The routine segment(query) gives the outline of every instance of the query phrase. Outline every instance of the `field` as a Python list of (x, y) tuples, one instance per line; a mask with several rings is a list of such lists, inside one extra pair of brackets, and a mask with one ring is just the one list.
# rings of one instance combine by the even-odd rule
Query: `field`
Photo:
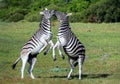
[[(19, 57), (21, 49), (25, 42), (31, 38), (31, 37), (39, 27), (39, 23), (35, 22), (28, 22), (8, 23), (0, 22), (0, 84), (51, 84), (100, 84), (120, 84), (120, 23), (107, 23), (109, 24), (104, 23), (100, 24), (90, 23), (71, 23), (71, 26), (72, 30), (82, 43), (85, 45), (86, 49), (86, 59), (83, 66), (82, 79), (83, 80), (78, 80), (78, 67), (76, 67), (71, 80), (67, 80), (66, 77), (69, 72), (69, 67), (67, 59), (67, 55), (63, 61), (60, 57), (57, 52), (57, 60), (54, 62), (52, 58), (52, 54), (51, 50), (45, 57), (42, 52), (38, 55), (38, 59), (33, 71), (34, 76), (35, 75), (36, 79), (34, 80), (31, 79), (27, 72), (28, 64), (27, 65), (25, 71), (25, 78), (23, 79), (19, 78), (21, 77), (20, 71), (21, 67), (21, 60), (17, 65), (15, 70), (11, 70), (11, 66), (18, 57)], [(55, 22), (54, 23), (53, 27), (52, 25), (53, 38), (54, 44), (56, 41), (56, 35), (58, 31), (58, 27), (59, 23)]]

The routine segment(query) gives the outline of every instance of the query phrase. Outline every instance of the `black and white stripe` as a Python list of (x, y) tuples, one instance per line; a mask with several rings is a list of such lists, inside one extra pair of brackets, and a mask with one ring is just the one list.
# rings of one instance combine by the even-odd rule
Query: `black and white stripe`
[(74, 68), (77, 63), (79, 64), (79, 79), (81, 79), (81, 75), (82, 65), (84, 61), (85, 57), (85, 48), (83, 44), (79, 41), (75, 35), (71, 30), (69, 23), (69, 17), (71, 14), (72, 13), (67, 14), (57, 11), (55, 11), (55, 15), (60, 22), (60, 25), (57, 38), (58, 40), (53, 48), (53, 59), (56, 60), (55, 53), (55, 48), (59, 46), (62, 46), (65, 52), (68, 56), (68, 60), (71, 67), (71, 69), (69, 73), (67, 78), (69, 79), (72, 72), (73, 72)]
[(49, 20), (52, 16), (53, 15), (53, 11), (51, 11), (47, 9), (46, 9), (42, 12), (39, 13), (42, 14), (42, 19), (41, 21), (39, 30), (34, 34), (30, 40), (26, 43), (25, 44), (22, 49), (20, 56), (12, 66), (13, 70), (20, 59), (22, 60), (21, 76), (21, 78), (24, 78), (24, 71), (26, 63), (27, 61), (30, 65), (30, 66), (28, 70), (29, 73), (32, 79), (34, 79), (34, 77), (32, 73), (33, 68), (36, 62), (37, 58), (36, 58), (39, 53), (49, 44), (51, 45), (50, 48), (50, 50), (53, 46), (54, 45), (51, 39), (52, 39), (52, 33), (50, 29), (51, 25), (50, 27), (50, 20)]

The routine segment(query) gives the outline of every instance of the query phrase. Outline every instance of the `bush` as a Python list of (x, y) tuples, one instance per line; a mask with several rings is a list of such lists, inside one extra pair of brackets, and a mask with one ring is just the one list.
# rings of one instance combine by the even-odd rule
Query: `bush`
[(79, 22), (81, 20), (80, 15), (79, 13), (75, 13), (70, 16), (70, 21), (73, 22)]
[(5, 9), (1, 9), (0, 12), (0, 18), (3, 22), (5, 20), (8, 13), (9, 12)]
[(54, 4), (51, 4), (45, 7), (48, 8), (50, 10), (60, 10), (60, 6), (59, 8), (58, 6)]
[(31, 9), (35, 11), (38, 11), (46, 6), (47, 6), (51, 3), (47, 0), (39, 0), (41, 1), (37, 0), (39, 1), (33, 1), (35, 2), (31, 4)]
[(9, 21), (7, 22), (13, 21), (11, 22), (16, 22), (20, 20), (23, 20), (25, 15), (30, 11), (26, 9), (22, 9), (16, 8), (17, 9), (12, 8), (8, 8), (10, 9), (6, 11), (6, 9), (3, 9), (1, 13), (0, 12), (1, 18), (3, 21)]
[(90, 6), (87, 10), (86, 12), (88, 20), (88, 21), (93, 22), (99, 22), (97, 23), (102, 22), (116, 22), (120, 21), (119, 18), (120, 20), (120, 9), (119, 11), (120, 5), (119, 6), (120, 2), (117, 0), (101, 0), (101, 1), (95, 4)]
[(24, 15), (28, 14), (29, 12), (29, 10), (27, 9), (16, 9), (13, 13), (13, 14), (16, 13), (20, 13)]
[(41, 18), (41, 16), (38, 12), (36, 13), (30, 13), (25, 16), (25, 20), (31, 22), (39, 22)]
[(70, 17), (70, 21), (73, 22), (86, 22), (85, 18), (84, 17), (83, 12), (79, 13), (73, 13)]
[(120, 8), (117, 8), (115, 12), (114, 11), (113, 15), (115, 22), (120, 22)]
[[(120, 0), (68, 0), (67, 4), (65, 0), (40, 0), (42, 1), (36, 0), (5, 0), (1, 0), (0, 3), (0, 20), (3, 21), (17, 21), (21, 20), (25, 18), (25, 20), (30, 21), (40, 21), (40, 15), (38, 13), (39, 11), (44, 9), (46, 6), (48, 9), (52, 9), (57, 10), (63, 12), (74, 12), (72, 16), (70, 16), (71, 23), (72, 22), (99, 22), (97, 23), (104, 22), (120, 22)], [(53, 18), (52, 18), (53, 20), (55, 19)], [(27, 9), (24, 9), (25, 8)]]
[(17, 22), (24, 19), (24, 15), (20, 13), (16, 13), (12, 15), (8, 18), (7, 22), (8, 21), (13, 22)]

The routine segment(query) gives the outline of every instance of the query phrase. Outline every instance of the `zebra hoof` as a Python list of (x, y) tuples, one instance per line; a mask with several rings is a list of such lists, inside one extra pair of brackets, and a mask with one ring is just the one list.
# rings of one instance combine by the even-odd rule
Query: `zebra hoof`
[(70, 77), (66, 79), (70, 80), (73, 78)]
[(46, 51), (45, 53), (44, 51), (44, 55), (47, 55)]
[(56, 61), (56, 58), (54, 58), (53, 61)]
[(62, 56), (62, 59), (65, 59), (65, 56)]

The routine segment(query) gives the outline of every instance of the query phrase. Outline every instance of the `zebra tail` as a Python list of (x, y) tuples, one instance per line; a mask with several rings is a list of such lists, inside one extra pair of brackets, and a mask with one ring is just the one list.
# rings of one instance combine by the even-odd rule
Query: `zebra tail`
[(19, 57), (12, 66), (12, 69), (15, 69), (17, 63), (20, 61), (21, 57)]

